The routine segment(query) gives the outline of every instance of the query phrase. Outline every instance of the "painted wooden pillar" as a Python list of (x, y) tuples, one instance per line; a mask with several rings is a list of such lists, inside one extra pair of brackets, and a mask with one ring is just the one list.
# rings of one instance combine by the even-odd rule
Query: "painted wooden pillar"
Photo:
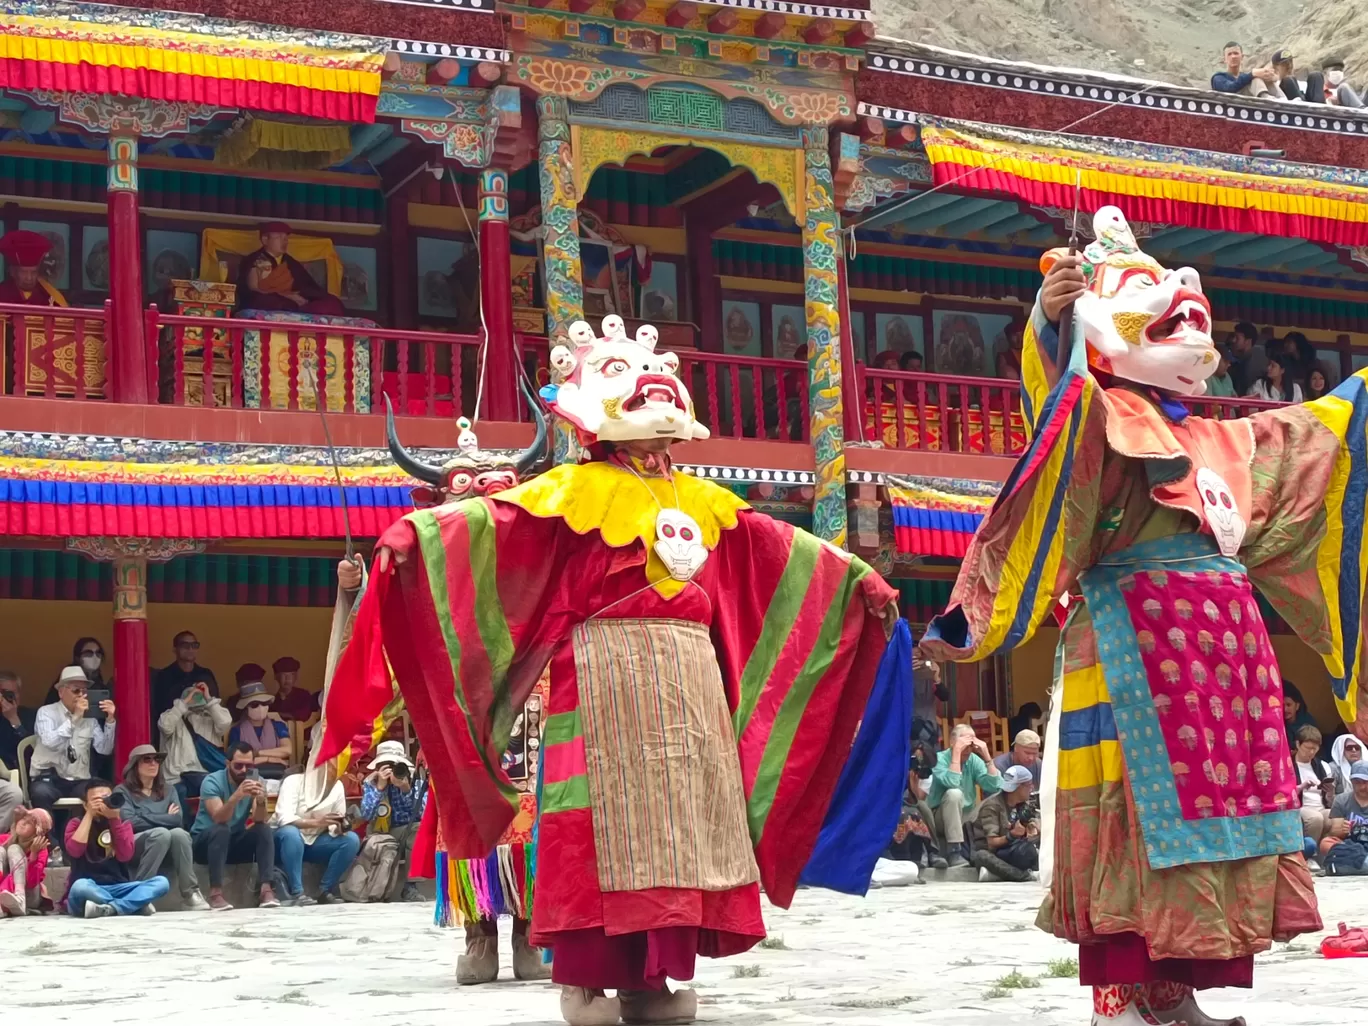
[(558, 96), (543, 96), (538, 99), (541, 210), (548, 338), (567, 333), (572, 322), (583, 318), (583, 297), (575, 172), (566, 99)]
[(387, 199), (387, 222), (390, 255), (389, 286), (391, 321), (396, 329), (411, 330), (416, 329), (417, 290), (412, 237), (408, 217), (409, 200), (405, 189), (399, 189)]
[(151, 706), (147, 604), (147, 556), (140, 554), (122, 554), (112, 559), (113, 581), (113, 643), (115, 694), (117, 717), (114, 759), (115, 773), (121, 773), (131, 749), (137, 745), (151, 743)]
[(841, 327), (839, 287), (839, 244), (827, 128), (819, 126), (802, 129), (805, 152), (805, 180), (802, 231), (805, 275), (805, 309), (809, 363), (810, 435), (816, 458), (816, 481), (813, 512), (813, 533), (842, 548), (847, 542), (847, 517), (843, 422)]
[[(543, 278), (545, 289), (547, 335), (552, 345), (567, 335), (571, 324), (583, 318), (583, 296), (574, 159), (568, 120), (568, 102), (564, 97), (544, 96), (537, 99), (539, 146), (539, 171), (541, 202)], [(569, 425), (556, 417), (554, 424), (555, 463), (573, 463), (578, 461), (578, 446)]]
[(481, 418), (511, 421), (518, 419), (517, 360), (513, 335), (508, 186), (508, 173), (503, 170), (490, 168), (482, 171), (480, 177), (478, 219), (481, 302), (487, 336)]
[(112, 399), (122, 403), (146, 403), (150, 401), (147, 357), (142, 306), (143, 292), (137, 168), (137, 136), (110, 134), (108, 144), (107, 217), (108, 221), (112, 323), (107, 328), (107, 363)]

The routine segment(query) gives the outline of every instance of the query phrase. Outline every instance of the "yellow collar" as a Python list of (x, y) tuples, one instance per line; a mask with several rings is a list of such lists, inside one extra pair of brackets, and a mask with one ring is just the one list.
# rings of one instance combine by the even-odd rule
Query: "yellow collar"
[(660, 508), (679, 508), (699, 523), (703, 543), (710, 552), (716, 548), (722, 531), (736, 526), (738, 510), (750, 508), (746, 502), (720, 486), (675, 470), (672, 481), (643, 475), (640, 479), (618, 465), (598, 461), (580, 465), (560, 465), (521, 485), (493, 496), (494, 501), (511, 503), (538, 517), (560, 517), (578, 535), (597, 531), (608, 546), (619, 549), (641, 542), (647, 554), (646, 573), (648, 580), (657, 581), (656, 590), (667, 600), (680, 592), (686, 583), (672, 579), (653, 548), (656, 538), (656, 519)]

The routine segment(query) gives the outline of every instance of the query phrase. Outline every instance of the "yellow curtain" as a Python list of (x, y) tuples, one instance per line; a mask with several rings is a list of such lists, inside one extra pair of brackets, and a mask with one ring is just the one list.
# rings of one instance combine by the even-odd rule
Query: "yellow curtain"
[[(261, 248), (260, 233), (255, 230), (237, 230), (210, 228), (203, 231), (202, 238), (200, 276), (202, 280), (219, 282), (227, 280), (221, 273), (220, 262), (227, 256), (243, 257)], [(343, 266), (332, 241), (326, 238), (291, 234), (287, 253), (305, 265), (323, 260), (327, 269), (326, 291), (335, 296), (341, 295)]]
[(343, 125), (309, 125), (251, 119), (230, 132), (222, 139), (215, 150), (214, 161), (217, 165), (238, 168), (246, 167), (281, 171), (322, 169), (343, 161), (351, 150), (350, 128)]

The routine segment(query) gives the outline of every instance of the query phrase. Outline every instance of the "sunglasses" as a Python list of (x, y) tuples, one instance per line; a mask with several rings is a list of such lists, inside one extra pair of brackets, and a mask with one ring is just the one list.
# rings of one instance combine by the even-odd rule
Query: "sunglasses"
[(270, 703), (266, 702), (249, 702), (246, 707), (248, 709), (270, 708)]
[(139, 758), (139, 764), (160, 764), (161, 760), (161, 757), (157, 755), (144, 755)]
[(176, 643), (175, 647), (179, 649), (181, 648), (197, 650), (201, 647), (199, 641), (181, 641)]
[(79, 654), (83, 657), (94, 656), (102, 658), (104, 654), (102, 650), (98, 649), (86, 649)]

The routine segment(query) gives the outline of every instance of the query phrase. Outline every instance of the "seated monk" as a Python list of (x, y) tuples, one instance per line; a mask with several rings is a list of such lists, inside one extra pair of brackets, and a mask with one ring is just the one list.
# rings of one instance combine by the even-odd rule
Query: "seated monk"
[(5, 234), (0, 240), (0, 254), (4, 255), (7, 274), (6, 279), (0, 286), (0, 303), (65, 307), (69, 304), (58, 289), (40, 277), (39, 266), (52, 247), (52, 241), (37, 232), (18, 230)]
[(261, 248), (242, 259), (237, 284), (238, 307), (243, 310), (280, 311), (342, 316), (346, 313), (340, 299), (331, 295), (314, 281), (303, 265), (286, 252), (290, 233), (289, 226), (281, 222), (269, 222), (260, 227)]

